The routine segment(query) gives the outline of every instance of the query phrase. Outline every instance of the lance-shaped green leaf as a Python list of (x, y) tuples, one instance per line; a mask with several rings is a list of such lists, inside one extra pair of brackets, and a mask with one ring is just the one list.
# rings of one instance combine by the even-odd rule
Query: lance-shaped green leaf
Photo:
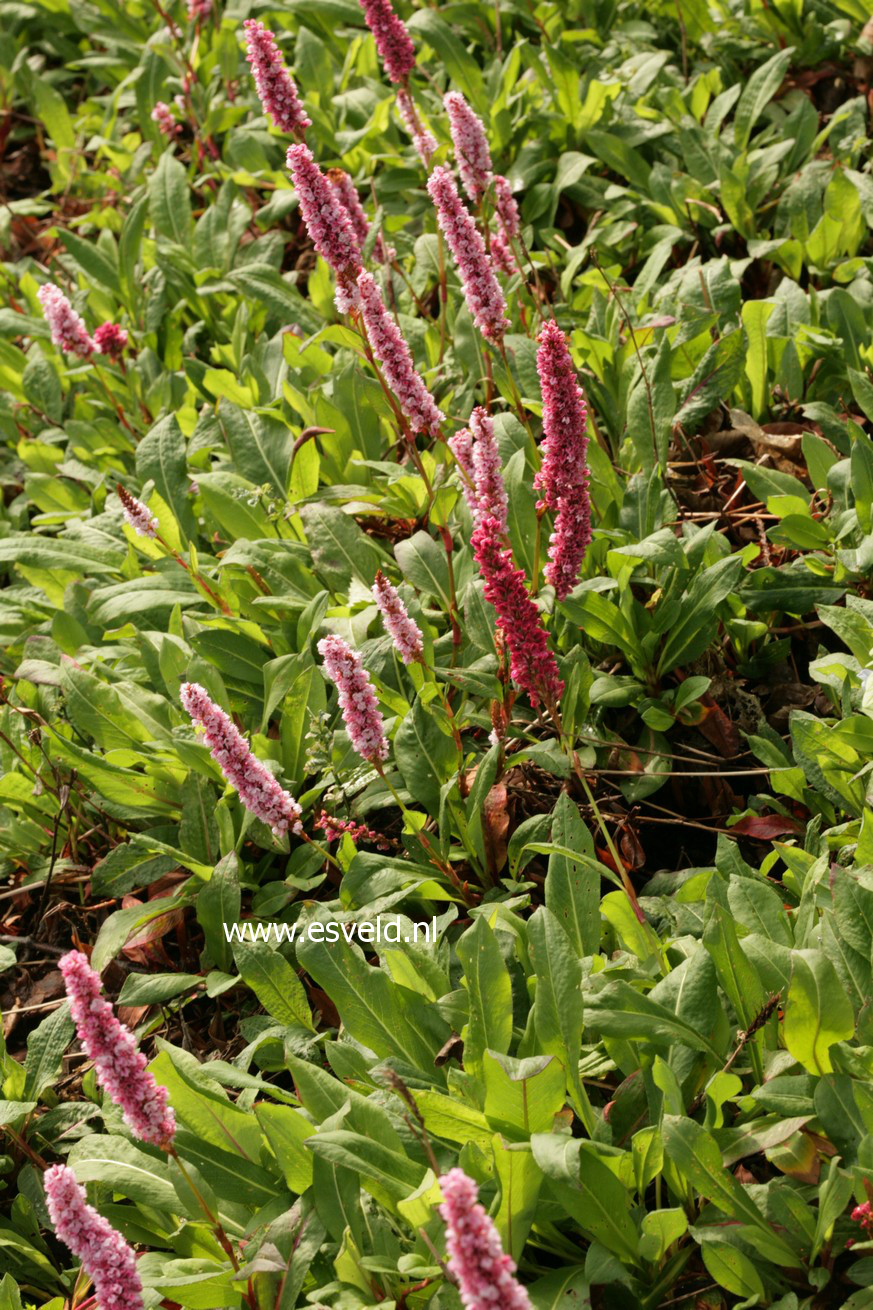
[(718, 1059), (723, 1057), (711, 1041), (679, 1016), (625, 982), (618, 979), (596, 987), (597, 980), (595, 975), (594, 986), (585, 992), (585, 1009), (588, 1025), (604, 1035), (647, 1042), (657, 1046), (669, 1046), (677, 1042), (696, 1050), (704, 1051)]
[(385, 973), (368, 965), (360, 948), (343, 941), (318, 942), (308, 937), (298, 945), (298, 959), (337, 1007), (342, 1021), (352, 1037), (381, 1057), (395, 1057), (428, 1076), (433, 1082), (445, 1082), (445, 1076), (434, 1064), (434, 1059), (450, 1035), (449, 1025), (425, 998), (391, 981)]
[(833, 1070), (829, 1049), (837, 1042), (850, 1040), (855, 1030), (855, 1019), (852, 1005), (832, 963), (821, 949), (792, 951), (792, 974), (785, 1007), (784, 1036), (787, 1049), (811, 1074), (830, 1074)]
[(599, 1242), (623, 1261), (636, 1265), (638, 1258), (638, 1233), (629, 1213), (630, 1197), (624, 1185), (596, 1153), (595, 1148), (588, 1143), (555, 1134), (537, 1134), (530, 1140), (534, 1158), (549, 1181), (549, 1190), (589, 1238)]
[(784, 1239), (778, 1235), (753, 1202), (746, 1189), (725, 1169), (717, 1143), (703, 1127), (694, 1120), (678, 1116), (666, 1115), (663, 1121), (662, 1130), (666, 1155), (693, 1187), (725, 1213), (745, 1225), (749, 1240), (770, 1260), (792, 1267), (801, 1265), (800, 1257)]
[(254, 992), (269, 1014), (284, 1026), (301, 1025), (311, 1031), (315, 1030), (304, 988), (293, 968), (279, 953), (263, 943), (240, 941), (233, 944), (233, 955), (241, 977)]
[(483, 916), (477, 916), (475, 922), (457, 944), (457, 955), (462, 965), (469, 1001), (469, 1020), (464, 1030), (464, 1067), (470, 1073), (481, 1076), (486, 1048), (500, 1054), (508, 1051), (512, 1035), (512, 990), (509, 974), (495, 935)]
[[(763, 1007), (765, 1000), (764, 990), (757, 972), (740, 946), (733, 915), (729, 907), (725, 884), (719, 876), (712, 877), (707, 886), (703, 942), (715, 965), (720, 984), (730, 1001), (742, 1028), (747, 1031)], [(757, 1080), (762, 1081), (761, 1045), (762, 1035), (758, 1032), (751, 1040), (749, 1049)]]

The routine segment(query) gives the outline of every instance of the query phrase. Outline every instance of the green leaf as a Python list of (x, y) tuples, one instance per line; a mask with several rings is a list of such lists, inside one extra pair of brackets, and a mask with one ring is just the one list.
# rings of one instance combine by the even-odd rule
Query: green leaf
[(680, 1172), (700, 1193), (728, 1215), (744, 1224), (750, 1241), (769, 1259), (794, 1269), (801, 1264), (800, 1256), (773, 1229), (755, 1205), (746, 1190), (724, 1167), (718, 1146), (710, 1134), (694, 1120), (668, 1114), (664, 1118), (662, 1129), (666, 1154)]
[(657, 1046), (668, 1047), (677, 1042), (694, 1050), (704, 1051), (719, 1059), (720, 1054), (712, 1042), (692, 1025), (668, 1009), (623, 981), (613, 981), (585, 993), (585, 1006), (588, 1025), (604, 1035), (649, 1042)]
[(855, 1020), (852, 1005), (829, 958), (820, 950), (809, 949), (792, 951), (792, 974), (785, 1007), (784, 1036), (787, 1049), (808, 1072), (821, 1075), (831, 1073), (833, 1069), (829, 1048), (839, 1041), (848, 1041), (855, 1033)]
[(305, 526), (306, 537), (312, 552), (312, 565), (318, 577), (334, 592), (345, 592), (352, 578), (357, 578), (369, 591), (376, 573), (383, 561), (378, 550), (352, 519), (334, 506), (312, 503), (302, 507), (300, 512)]
[(450, 1035), (449, 1026), (425, 998), (394, 983), (381, 970), (369, 967), (360, 948), (332, 938), (326, 932), (327, 942), (315, 941), (309, 936), (297, 946), (298, 960), (336, 1005), (343, 1023), (352, 1037), (381, 1057), (397, 1057), (411, 1068), (419, 1071), (433, 1083), (445, 1082), (445, 1077), (434, 1065), (434, 1058)]
[(745, 330), (741, 328), (722, 337), (707, 350), (687, 385), (683, 403), (676, 417), (676, 423), (681, 424), (687, 433), (695, 433), (704, 419), (722, 402), (728, 399), (742, 376), (745, 363), (747, 340)]
[(616, 1255), (624, 1262), (635, 1265), (638, 1259), (638, 1234), (629, 1213), (630, 1198), (624, 1186), (588, 1143), (568, 1138), (561, 1134), (537, 1134), (530, 1139), (534, 1158), (549, 1181), (549, 1190), (584, 1232)]
[[(583, 957), (597, 953), (600, 940), (600, 877), (594, 860), (577, 861), (556, 852), (550, 855), (545, 888), (545, 904), (565, 930), (578, 956)], [(562, 793), (553, 811), (551, 836), (553, 843), (590, 858), (593, 854), (593, 841), (579, 813), (578, 807), (566, 793)]]
[(478, 1077), (482, 1075), (486, 1050), (503, 1054), (508, 1051), (512, 1035), (512, 991), (509, 975), (496, 936), (483, 916), (478, 916), (473, 925), (457, 943), (457, 954), (464, 971), (464, 980), (469, 1000), (469, 1019), (464, 1031), (464, 1068)]
[(777, 92), (791, 63), (795, 47), (788, 47), (779, 51), (763, 64), (756, 68), (743, 87), (734, 115), (734, 145), (741, 151), (745, 149), (753, 129), (767, 105)]
[(255, 1108), (255, 1112), (279, 1164), (288, 1187), (295, 1194), (300, 1194), (310, 1186), (313, 1176), (312, 1154), (306, 1150), (304, 1143), (316, 1130), (300, 1111), (292, 1107), (275, 1105), (268, 1102), (261, 1102)]
[(27, 1039), (27, 1053), (24, 1066), (25, 1078), (22, 1095), (23, 1100), (37, 1100), (47, 1088), (55, 1083), (62, 1069), (64, 1054), (74, 1034), (75, 1027), (69, 1012), (69, 1006), (66, 1001), (43, 1019)]
[(159, 495), (172, 510), (183, 533), (190, 540), (196, 536), (196, 525), (191, 510), (184, 438), (175, 415), (171, 414), (160, 420), (142, 439), (137, 448), (136, 460), (137, 474), (142, 482), (152, 480)]
[(421, 699), (417, 697), (410, 712), (402, 719), (394, 739), (394, 759), (408, 790), (415, 803), (422, 805), (436, 818), (439, 814), (441, 789), (459, 763), (454, 741), (437, 723), (433, 713)]
[(534, 1133), (551, 1131), (555, 1117), (565, 1104), (565, 1067), (552, 1055), (534, 1056), (521, 1060), (486, 1049), (483, 1062), (485, 1093), (484, 1113), (490, 1124), (506, 1136), (518, 1140), (527, 1140)]
[(193, 235), (193, 224), (190, 195), (186, 170), (172, 152), (168, 150), (162, 153), (157, 166), (148, 183), (148, 191), (151, 219), (157, 234), (183, 247), (187, 247)]
[(68, 1158), (68, 1162), (80, 1183), (99, 1183), (139, 1204), (169, 1213), (179, 1212), (179, 1199), (171, 1178), (171, 1166), (168, 1162), (141, 1149), (127, 1138), (111, 1134), (88, 1135), (76, 1143)]
[(236, 471), (257, 486), (269, 484), (280, 497), (284, 497), (288, 487), (294, 447), (294, 436), (286, 424), (278, 419), (241, 409), (232, 404), (225, 404), (219, 408), (218, 421), (229, 447)]
[(445, 609), (449, 608), (449, 575), (445, 552), (426, 531), (418, 531), (411, 537), (398, 542), (394, 549), (395, 557), (405, 579), (420, 591), (438, 598)]
[(253, 991), (269, 1014), (285, 1027), (300, 1025), (313, 1032), (315, 1028), (303, 986), (292, 967), (278, 951), (260, 943), (239, 941), (233, 943), (233, 956), (241, 977)]
[(729, 1292), (747, 1298), (762, 1298), (765, 1293), (764, 1284), (753, 1262), (739, 1249), (724, 1242), (707, 1240), (701, 1245), (701, 1254), (705, 1267), (710, 1275), (718, 1284)]

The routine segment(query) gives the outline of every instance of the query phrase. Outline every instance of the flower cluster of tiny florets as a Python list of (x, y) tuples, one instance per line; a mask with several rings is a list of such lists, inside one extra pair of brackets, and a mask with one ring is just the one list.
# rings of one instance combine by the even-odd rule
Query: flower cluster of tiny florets
[(446, 1226), (446, 1242), (449, 1259), (449, 1269), (457, 1280), (461, 1300), (466, 1310), (530, 1310), (531, 1303), (527, 1292), (515, 1277), (516, 1266), (510, 1255), (504, 1253), (497, 1229), (478, 1199), (477, 1184), (459, 1168), (454, 1168), (439, 1179), (443, 1199), (440, 1212)]
[(167, 1092), (146, 1069), (146, 1057), (137, 1049), (136, 1038), (116, 1017), (111, 1004), (101, 997), (100, 976), (91, 968), (83, 953), (72, 951), (62, 958), (59, 965), (64, 981), (79, 1039), (87, 1055), (94, 1063), (98, 1083), (122, 1110), (126, 1122), (135, 1136), (154, 1145), (167, 1146), (175, 1134), (175, 1118), (167, 1103)]
[(195, 683), (184, 683), (181, 689), (181, 703), (194, 723), (203, 730), (207, 745), (226, 778), (237, 791), (244, 806), (271, 829), (276, 837), (282, 837), (288, 830), (299, 831), (301, 808), (292, 795), (285, 790), (263, 762), (254, 755), (249, 744), (226, 713), (213, 702), (203, 687)]
[(136, 1256), (128, 1243), (94, 1207), (87, 1203), (85, 1191), (77, 1182), (73, 1172), (67, 1165), (57, 1164), (46, 1170), (43, 1181), (49, 1216), (58, 1236), (81, 1262), (84, 1269), (94, 1285), (98, 1310), (143, 1310), (142, 1284), (136, 1266)]
[(375, 692), (359, 655), (339, 636), (331, 634), (318, 642), (318, 649), (324, 662), (324, 672), (337, 688), (340, 706), (347, 731), (353, 747), (362, 758), (372, 763), (380, 763), (388, 757), (388, 744)]

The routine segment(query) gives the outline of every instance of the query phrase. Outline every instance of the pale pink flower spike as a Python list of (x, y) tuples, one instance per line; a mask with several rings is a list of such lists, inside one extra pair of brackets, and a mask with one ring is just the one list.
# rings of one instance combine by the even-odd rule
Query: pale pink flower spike
[(157, 101), (151, 113), (150, 117), (157, 125), (161, 133), (168, 138), (172, 139), (180, 135), (182, 130), (181, 124), (177, 122), (169, 106), (164, 101)]
[(407, 29), (394, 10), (389, 0), (360, 0), (365, 20), (373, 34), (376, 46), (390, 80), (405, 86), (415, 62), (415, 50)]
[(261, 21), (247, 18), (243, 25), (246, 35), (246, 58), (251, 67), (256, 89), (264, 112), (272, 117), (275, 126), (282, 132), (303, 134), (311, 122), (300, 99), (296, 85), (285, 66), (274, 35)]
[(237, 791), (245, 808), (270, 828), (276, 837), (280, 838), (290, 830), (299, 833), (301, 808), (292, 795), (285, 790), (263, 762), (254, 755), (249, 744), (226, 713), (212, 701), (205, 689), (198, 684), (185, 682), (181, 688), (180, 697), (183, 707), (197, 726), (202, 728), (211, 753), (225, 777)]
[(378, 765), (387, 758), (389, 750), (383, 722), (374, 690), (359, 654), (350, 648), (344, 640), (334, 633), (318, 641), (318, 650), (322, 657), (325, 674), (336, 685), (344, 722), (353, 747), (364, 760)]
[(440, 1178), (439, 1183), (443, 1197), (440, 1213), (445, 1223), (449, 1270), (457, 1280), (461, 1301), (466, 1310), (531, 1310), (531, 1304), (527, 1291), (515, 1277), (516, 1266), (511, 1256), (504, 1252), (496, 1227), (478, 1200), (477, 1184), (459, 1168), (454, 1168)]
[(125, 520), (138, 535), (152, 539), (157, 536), (159, 522), (144, 503), (127, 491), (122, 485), (118, 484), (116, 490), (122, 505)]
[(427, 184), (429, 193), (436, 207), (438, 221), (453, 255), (462, 283), (468, 306), (475, 323), (486, 339), (500, 341), (508, 325), (505, 299), (496, 278), (493, 267), (472, 217), (462, 202), (450, 169), (440, 166), (433, 170)]
[(470, 424), (474, 440), (472, 450), (472, 464), (474, 483), (477, 499), (477, 512), (478, 520), (489, 515), (497, 521), (504, 536), (507, 531), (508, 500), (503, 477), (499, 451), (491, 418), (483, 407), (477, 406), (472, 412)]
[(48, 282), (39, 287), (37, 294), (50, 329), (52, 342), (65, 352), (87, 358), (92, 354), (96, 345), (86, 328), (84, 322), (61, 290)]
[(443, 102), (448, 115), (450, 130), (462, 183), (471, 201), (477, 205), (485, 194), (492, 178), (492, 164), (489, 147), (483, 124), (460, 92), (452, 91), (445, 95)]
[(122, 1110), (125, 1121), (136, 1137), (153, 1145), (165, 1148), (171, 1143), (176, 1129), (175, 1117), (168, 1103), (168, 1090), (158, 1084), (146, 1067), (146, 1057), (138, 1050), (134, 1034), (118, 1020), (110, 1003), (101, 996), (101, 980), (81, 952), (73, 951), (62, 957), (59, 964), (70, 1003), (70, 1009), (81, 1045), (94, 1064), (97, 1081), (107, 1094)]
[(408, 613), (405, 605), (396, 589), (387, 577), (379, 570), (376, 575), (372, 589), (372, 593), (383, 618), (384, 623), (398, 653), (406, 665), (422, 659), (424, 645), (421, 630)]
[(437, 142), (433, 135), (422, 123), (408, 90), (403, 87), (399, 87), (396, 94), (397, 109), (407, 131), (412, 139), (415, 149), (426, 168), (430, 167), (431, 160), (437, 149)]
[(137, 1270), (135, 1253), (121, 1234), (87, 1202), (85, 1191), (78, 1183), (72, 1170), (67, 1165), (57, 1164), (46, 1170), (43, 1179), (49, 1216), (59, 1238), (81, 1262), (84, 1269), (94, 1285), (97, 1305), (102, 1310), (143, 1310), (142, 1284)]
[(432, 436), (438, 436), (445, 417), (415, 368), (411, 352), (396, 323), (386, 307), (376, 281), (369, 272), (362, 271), (357, 278), (362, 318), (373, 353), (381, 365), (387, 382), (397, 399), (401, 409), (414, 433), (424, 432)]
[(344, 313), (357, 306), (359, 298), (355, 279), (361, 268), (360, 247), (351, 222), (345, 208), (338, 199), (326, 176), (320, 169), (308, 147), (302, 142), (289, 147), (287, 154), (287, 164), (297, 192), (301, 214), (310, 237), (317, 251), (330, 264), (337, 276), (336, 303), (340, 312)]

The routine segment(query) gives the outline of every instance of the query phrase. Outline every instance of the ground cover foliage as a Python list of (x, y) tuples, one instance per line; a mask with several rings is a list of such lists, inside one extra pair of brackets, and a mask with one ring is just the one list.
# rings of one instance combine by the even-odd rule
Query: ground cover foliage
[[(500, 350), (476, 331), (391, 85), (356, 0), (304, 0), (199, 13), (132, 0), (3, 1), (0, 43), (0, 429), (2, 973), (0, 1307), (63, 1306), (90, 1293), (46, 1212), (42, 1168), (67, 1161), (101, 1212), (135, 1247), (148, 1306), (458, 1307), (447, 1272), (437, 1173), (458, 1164), (476, 1181), (536, 1310), (564, 1307), (872, 1306), (873, 1052), (873, 764), (873, 268), (870, 127), (873, 45), (867, 0), (400, 4), (418, 58), (408, 85), (441, 164), (455, 165), (442, 95), (457, 90), (485, 123), (496, 172), (506, 177), (522, 214), (514, 274), (500, 274), (511, 321)], [(335, 310), (333, 272), (311, 245), (284, 159), (291, 142), (262, 114), (242, 45), (248, 16), (274, 30), (311, 120), (305, 139), (319, 165), (352, 177), (371, 226), (363, 253), (445, 418), (440, 437), (407, 438), (353, 319)], [(535, 593), (564, 687), (558, 716), (515, 687), (473, 552), (465, 484), (445, 439), (489, 405), (508, 493), (511, 551)], [(542, 412), (535, 337), (550, 317), (565, 331), (588, 402), (593, 536), (576, 585), (563, 600), (542, 580), (551, 521), (534, 490)], [(72, 945), (88, 954), (175, 1108), (177, 1158), (134, 1139), (77, 1046), (56, 958)], [(277, 838), (241, 806), (181, 705), (184, 678), (205, 687), (301, 805), (303, 834)], [(354, 751), (316, 647), (331, 632), (359, 651), (377, 694), (391, 749), (377, 770)], [(437, 925), (437, 942), (228, 943), (222, 923), (369, 923), (378, 915)], [(114, 321), (130, 334), (124, 351), (80, 358), (53, 345), (37, 294), (47, 281), (63, 289), (91, 332)], [(370, 593), (381, 568), (424, 633), (424, 661), (401, 663)], [(124, 519), (118, 488), (147, 504), (160, 536), (139, 536)], [(477, 220), (497, 232), (487, 195)]]

